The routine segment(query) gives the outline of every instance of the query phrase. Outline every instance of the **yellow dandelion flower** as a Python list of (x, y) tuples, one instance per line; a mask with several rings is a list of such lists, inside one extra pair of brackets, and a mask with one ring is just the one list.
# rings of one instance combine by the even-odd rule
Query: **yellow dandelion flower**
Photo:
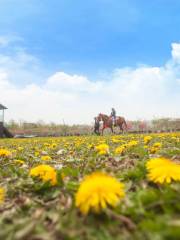
[(148, 136), (150, 135), (144, 137), (144, 143), (145, 145), (149, 143), (152, 139), (152, 136)]
[(49, 143), (45, 142), (44, 145), (45, 147), (49, 147), (51, 145)]
[(109, 206), (114, 207), (119, 203), (120, 199), (124, 197), (125, 195), (124, 189), (124, 185), (121, 183), (115, 178), (104, 173), (99, 172), (95, 172), (90, 175), (86, 176), (82, 182), (81, 183), (77, 193), (76, 192), (75, 201), (76, 207), (78, 207), (82, 213), (86, 215), (91, 210), (96, 213), (98, 213)]
[(1, 187), (0, 188), (0, 203), (1, 205), (4, 201), (5, 195), (5, 189)]
[(157, 142), (153, 144), (153, 147), (157, 148), (161, 148), (162, 147), (162, 143), (161, 142)]
[(44, 182), (50, 182), (52, 186), (53, 185), (56, 185), (57, 181), (57, 176), (56, 172), (54, 168), (48, 165), (40, 165), (36, 167), (35, 167), (30, 170), (30, 176), (34, 177), (38, 177)]
[(0, 157), (7, 157), (11, 156), (11, 152), (9, 150), (5, 149), (0, 149)]
[(157, 183), (169, 183), (173, 180), (176, 181), (180, 181), (180, 164), (174, 162), (168, 159), (164, 158), (153, 158), (147, 162), (146, 167), (148, 171), (148, 175), (147, 175), (149, 180), (154, 182)]
[(23, 160), (15, 159), (14, 162), (21, 165), (25, 163), (24, 162)]
[(127, 145), (129, 147), (137, 146), (138, 145), (138, 141), (134, 140), (130, 141)]
[(58, 146), (57, 145), (56, 143), (52, 143), (49, 147), (50, 149), (54, 149)]
[(102, 150), (97, 153), (100, 155), (106, 155), (108, 152), (104, 150)]
[(152, 147), (149, 149), (150, 153), (154, 154), (155, 153), (162, 147), (162, 143), (158, 142), (154, 143)]
[(94, 144), (89, 144), (87, 145), (88, 149), (93, 149), (94, 148)]
[(37, 157), (41, 154), (40, 153), (36, 151), (34, 154), (36, 158)]
[(125, 149), (126, 149), (126, 145), (120, 145), (122, 146), (118, 146), (115, 150), (115, 154), (118, 154), (116, 155), (124, 153)]
[(109, 153), (109, 146), (108, 145), (103, 143), (104, 144), (101, 144), (97, 146), (96, 145), (96, 150), (100, 155), (104, 155)]
[(152, 154), (156, 153), (159, 149), (152, 147), (149, 149), (150, 154), (151, 153)]
[(25, 149), (22, 147), (18, 147), (17, 150), (19, 151), (23, 151)]
[(123, 141), (121, 139), (113, 138), (112, 139), (113, 144), (114, 143), (119, 143)]
[(47, 154), (46, 156), (42, 156), (41, 159), (41, 160), (45, 161), (49, 161), (53, 159), (49, 156)]

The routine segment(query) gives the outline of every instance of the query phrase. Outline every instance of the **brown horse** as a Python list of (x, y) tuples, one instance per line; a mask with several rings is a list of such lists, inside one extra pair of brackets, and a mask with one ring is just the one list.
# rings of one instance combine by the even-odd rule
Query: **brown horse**
[[(113, 128), (113, 122), (112, 117), (104, 114), (100, 113), (97, 118), (98, 120), (99, 121), (103, 121), (102, 136), (103, 134), (104, 129), (109, 128), (110, 128), (112, 133), (114, 133)], [(115, 124), (114, 126), (118, 126), (122, 132), (124, 131), (123, 126), (124, 125), (127, 130), (127, 125), (124, 117), (116, 117)]]

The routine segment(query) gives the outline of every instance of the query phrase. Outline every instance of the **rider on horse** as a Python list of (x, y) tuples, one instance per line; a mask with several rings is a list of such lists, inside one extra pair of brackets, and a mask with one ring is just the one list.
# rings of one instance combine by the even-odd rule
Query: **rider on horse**
[[(103, 136), (103, 133), (104, 129), (108, 128), (112, 129), (111, 130), (113, 134), (113, 121), (114, 119), (115, 123), (115, 126), (118, 126), (122, 132), (124, 131), (123, 127), (125, 127), (125, 129), (127, 129), (127, 125), (124, 117), (116, 116), (116, 112), (113, 108), (112, 111), (111, 116), (109, 116), (105, 114), (99, 113), (98, 117), (97, 118), (97, 119), (100, 123), (102, 120), (103, 124), (101, 132)], [(112, 121), (112, 117), (113, 119)]]
[(116, 112), (114, 108), (112, 108), (111, 111), (111, 115), (110, 115), (112, 119), (113, 125), (114, 127), (116, 120)]

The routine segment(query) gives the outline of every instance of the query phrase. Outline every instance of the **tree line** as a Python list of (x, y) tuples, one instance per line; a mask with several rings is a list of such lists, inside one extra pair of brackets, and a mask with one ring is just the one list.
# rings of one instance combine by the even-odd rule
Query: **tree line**
[[(22, 135), (24, 134), (28, 135), (47, 136), (57, 136), (78, 135), (82, 135), (91, 134), (93, 131), (93, 124), (86, 125), (78, 124), (71, 125), (63, 124), (50, 123), (46, 123), (42, 121), (39, 121), (35, 123), (32, 123), (24, 121), (18, 121), (10, 120), (6, 125), (6, 126), (14, 135), (18, 134)], [(169, 118), (163, 118), (159, 119), (154, 119), (149, 121), (141, 120), (131, 121), (127, 121), (127, 127), (128, 132), (157, 132), (176, 131), (180, 131), (180, 118), (175, 119)]]

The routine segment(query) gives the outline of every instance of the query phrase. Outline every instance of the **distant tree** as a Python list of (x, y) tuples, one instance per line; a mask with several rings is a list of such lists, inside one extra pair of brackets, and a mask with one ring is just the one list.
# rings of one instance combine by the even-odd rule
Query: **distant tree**
[(139, 129), (140, 131), (144, 131), (147, 130), (147, 123), (145, 121), (141, 121), (139, 124)]
[(19, 124), (13, 120), (10, 120), (7, 124), (8, 127), (12, 129), (16, 129), (19, 128)]
[(125, 122), (127, 123), (127, 130), (129, 130), (129, 131), (133, 129), (133, 123), (134, 122), (130, 121)]

